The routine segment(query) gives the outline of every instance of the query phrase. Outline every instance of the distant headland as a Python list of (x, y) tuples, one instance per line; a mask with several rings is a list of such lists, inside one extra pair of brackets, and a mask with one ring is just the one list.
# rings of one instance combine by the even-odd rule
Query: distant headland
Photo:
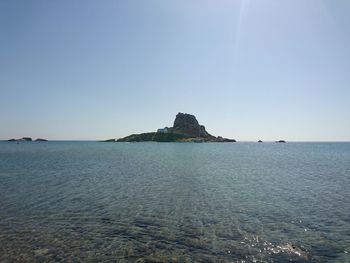
[[(224, 138), (220, 136), (216, 137), (210, 134), (206, 131), (205, 126), (199, 124), (199, 123), (194, 115), (183, 113), (177, 113), (173, 126), (174, 127), (166, 127), (158, 129), (156, 132), (152, 132), (137, 134), (133, 134), (120, 139), (116, 140), (118, 142), (142, 142), (146, 141), (165, 142), (237, 142), (233, 139)], [(115, 139), (109, 139), (104, 142), (113, 142)]]
[[(30, 142), (34, 140), (30, 137), (22, 137), (24, 138), (16, 139), (10, 139), (7, 141), (18, 142)], [(40, 138), (38, 138), (34, 141), (40, 141), (38, 142), (43, 141), (48, 141), (48, 140)]]

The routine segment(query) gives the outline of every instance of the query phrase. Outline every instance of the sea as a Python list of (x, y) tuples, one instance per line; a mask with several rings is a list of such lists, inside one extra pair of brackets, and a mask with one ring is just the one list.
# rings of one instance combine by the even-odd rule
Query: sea
[(270, 142), (204, 143), (108, 143), (85, 141), (73, 142), (0, 142), (0, 262), (226, 262), (350, 262), (350, 143), (334, 142), (329, 143), (301, 142), (275, 143)]

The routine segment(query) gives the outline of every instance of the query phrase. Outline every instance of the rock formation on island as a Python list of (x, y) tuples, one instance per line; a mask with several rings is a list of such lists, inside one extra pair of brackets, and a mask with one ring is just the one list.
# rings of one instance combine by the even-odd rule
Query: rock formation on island
[(195, 116), (190, 114), (178, 113), (176, 116), (173, 126), (169, 128), (167, 127), (160, 129), (156, 132), (143, 133), (139, 134), (133, 134), (123, 138), (116, 140), (119, 142), (138, 142), (145, 141), (168, 142), (234, 142), (236, 140), (219, 137), (221, 136), (216, 137), (208, 133), (203, 125), (200, 125)]
[(176, 116), (174, 123), (173, 128), (175, 131), (179, 131), (186, 134), (190, 135), (194, 137), (202, 137), (204, 138), (213, 137), (206, 131), (204, 126), (199, 124), (195, 116), (190, 114), (180, 113), (179, 112)]

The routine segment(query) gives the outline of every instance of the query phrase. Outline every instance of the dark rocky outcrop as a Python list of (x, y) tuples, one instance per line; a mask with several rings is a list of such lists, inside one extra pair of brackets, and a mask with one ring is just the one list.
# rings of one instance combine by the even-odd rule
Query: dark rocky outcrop
[(30, 137), (23, 137), (22, 140), (25, 141), (32, 141), (32, 138)]
[(46, 142), (49, 140), (41, 138), (38, 138), (34, 141), (41, 142)]
[(176, 116), (173, 127), (168, 128), (164, 129), (158, 129), (158, 132), (153, 132), (137, 134), (133, 134), (123, 138), (118, 139), (117, 142), (139, 142), (144, 141), (167, 142), (236, 142), (235, 140), (226, 138), (218, 137), (213, 136), (207, 132), (204, 126), (199, 124), (199, 123), (194, 115), (182, 113), (178, 113)]
[(284, 140), (280, 140), (276, 141), (276, 143), (286, 143), (286, 141)]
[(10, 139), (7, 141), (12, 142), (14, 142), (18, 140), (16, 139)]
[(176, 131), (181, 132), (190, 136), (195, 137), (207, 138), (214, 137), (211, 135), (206, 131), (204, 126), (199, 124), (195, 116), (190, 114), (180, 113), (179, 112), (176, 116), (174, 123), (173, 128)]
[(258, 143), (262, 143), (264, 141), (260, 140), (259, 139)]

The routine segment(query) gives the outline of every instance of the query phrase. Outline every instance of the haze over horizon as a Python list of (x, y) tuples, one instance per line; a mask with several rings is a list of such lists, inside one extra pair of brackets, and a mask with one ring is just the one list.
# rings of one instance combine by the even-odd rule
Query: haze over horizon
[(279, 139), (290, 141), (350, 141), (350, 9), (350, 0), (289, 0), (183, 1), (152, 0), (148, 1), (32, 1), (2, 0), (0, 7), (0, 140), (27, 136), (61, 140), (89, 139), (96, 140), (123, 137), (130, 134), (153, 131), (165, 126), (172, 126), (175, 116), (179, 112), (194, 114), (209, 133), (242, 141), (251, 140), (273, 141)]

